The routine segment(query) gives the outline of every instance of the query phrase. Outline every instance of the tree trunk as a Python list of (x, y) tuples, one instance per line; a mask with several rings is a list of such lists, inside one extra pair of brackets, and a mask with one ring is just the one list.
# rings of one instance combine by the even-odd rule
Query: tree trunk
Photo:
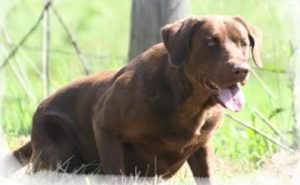
[(134, 58), (153, 45), (157, 43), (161, 42), (160, 33), (160, 28), (166, 24), (182, 18), (188, 15), (189, 5), (189, 0), (132, 0), (131, 27), (131, 36), (130, 40), (129, 61)]

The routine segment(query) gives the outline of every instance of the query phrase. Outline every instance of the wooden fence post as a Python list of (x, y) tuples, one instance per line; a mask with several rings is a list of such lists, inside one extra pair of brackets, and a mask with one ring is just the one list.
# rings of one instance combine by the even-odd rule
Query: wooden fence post
[(189, 0), (132, 0), (131, 25), (130, 45), (129, 56), (129, 61), (134, 58), (140, 54), (151, 46), (161, 41), (159, 32), (161, 27), (166, 24), (174, 21), (184, 17), (188, 15), (189, 7)]

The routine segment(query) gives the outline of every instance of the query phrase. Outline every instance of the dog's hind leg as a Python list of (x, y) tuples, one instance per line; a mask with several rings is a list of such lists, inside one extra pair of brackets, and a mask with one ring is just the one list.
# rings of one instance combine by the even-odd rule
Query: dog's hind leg
[(33, 153), (31, 157), (30, 161), (32, 164), (32, 168), (33, 172), (35, 172), (41, 170), (51, 170), (61, 172), (66, 172), (68, 173), (76, 171), (76, 169), (80, 168), (81, 164), (83, 163), (80, 156), (76, 150), (76, 149), (72, 143), (66, 138), (59, 143), (55, 141), (49, 140), (49, 138), (48, 137), (47, 142), (44, 142), (41, 146), (40, 142), (35, 142), (33, 149)]
[(77, 149), (76, 144), (76, 140), (72, 134), (71, 123), (61, 115), (57, 114), (51, 114), (42, 117), (42, 119), (35, 119), (33, 125), (31, 140), (32, 142), (32, 155), (30, 161), (32, 164), (32, 170), (36, 171), (44, 169), (47, 170), (52, 170), (64, 172), (72, 172), (80, 167), (83, 162), (82, 162), (80, 154)]
[(83, 173), (93, 173), (96, 169), (97, 171), (99, 166), (97, 162), (93, 163), (90, 161), (85, 161), (83, 158), (81, 153), (86, 151), (80, 151), (80, 147), (76, 135), (74, 131), (72, 120), (68, 119), (66, 115), (54, 112), (48, 113), (40, 118), (38, 117), (34, 120), (32, 132), (32, 146), (33, 152), (30, 160), (32, 164), (32, 170), (36, 171), (44, 169), (70, 173), (72, 172)]

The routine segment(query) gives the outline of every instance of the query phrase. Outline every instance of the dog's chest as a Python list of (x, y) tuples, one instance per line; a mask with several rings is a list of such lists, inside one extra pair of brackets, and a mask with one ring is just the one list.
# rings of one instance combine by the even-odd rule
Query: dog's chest
[(161, 156), (168, 156), (168, 158), (183, 159), (187, 157), (200, 147), (205, 145), (210, 139), (220, 123), (220, 119), (215, 119), (220, 117), (219, 113), (214, 110), (216, 109), (209, 109), (193, 118), (188, 120), (182, 120), (186, 123), (175, 123), (173, 124), (178, 125), (182, 124), (186, 126), (178, 128), (169, 127), (163, 129), (161, 128), (154, 130), (150, 133), (147, 133), (140, 135), (142, 137), (136, 142), (143, 141), (141, 149), (145, 147), (147, 151), (153, 151), (154, 155)]
[(207, 110), (193, 119), (186, 122), (188, 123), (187, 127), (177, 134), (175, 134), (173, 138), (165, 138), (167, 145), (166, 143), (166, 148), (170, 148), (170, 151), (178, 153), (180, 155), (187, 155), (191, 153), (200, 147), (205, 145), (210, 139), (218, 127), (221, 121), (217, 118), (221, 117), (212, 109), (213, 110)]

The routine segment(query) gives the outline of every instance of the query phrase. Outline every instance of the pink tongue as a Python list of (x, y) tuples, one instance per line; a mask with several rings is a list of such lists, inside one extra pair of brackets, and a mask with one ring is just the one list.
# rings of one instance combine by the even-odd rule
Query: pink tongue
[(240, 111), (244, 105), (245, 101), (244, 96), (238, 85), (235, 85), (225, 89), (220, 89), (218, 93), (217, 98), (223, 105), (225, 107), (231, 111), (236, 112)]

